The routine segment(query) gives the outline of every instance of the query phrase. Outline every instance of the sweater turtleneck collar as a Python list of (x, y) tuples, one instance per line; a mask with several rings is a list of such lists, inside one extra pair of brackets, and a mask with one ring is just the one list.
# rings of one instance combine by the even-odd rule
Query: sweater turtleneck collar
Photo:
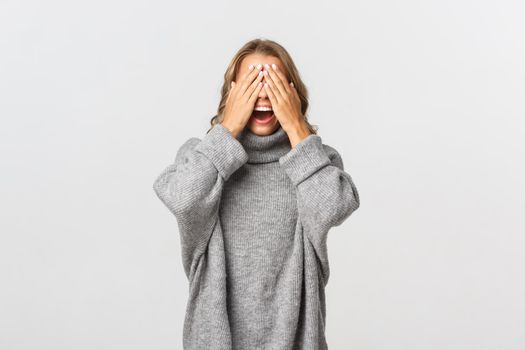
[(243, 146), (248, 155), (248, 163), (264, 163), (277, 161), (291, 150), (291, 145), (287, 134), (280, 125), (278, 129), (269, 135), (258, 135), (254, 133), (246, 126), (238, 135), (237, 139)]

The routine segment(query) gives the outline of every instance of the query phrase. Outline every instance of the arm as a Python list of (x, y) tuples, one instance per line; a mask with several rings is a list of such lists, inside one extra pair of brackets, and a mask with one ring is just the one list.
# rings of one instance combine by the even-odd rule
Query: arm
[(235, 171), (248, 161), (248, 156), (241, 144), (222, 124), (216, 124), (201, 140), (197, 138), (189, 138), (178, 150), (174, 163), (168, 166), (154, 181), (153, 188), (158, 197), (173, 214), (177, 220), (181, 237), (181, 244), (183, 263), (188, 279), (196, 266), (193, 265), (206, 249), (208, 241), (218, 220), (218, 211), (223, 185)]
[[(326, 248), (327, 233), (330, 228), (341, 224), (360, 206), (359, 195), (350, 175), (344, 171), (343, 161), (339, 153), (333, 148), (327, 145), (323, 145), (321, 137), (314, 134), (310, 134), (300, 142), (279, 160), (281, 166), (296, 188), (299, 219), (303, 226), (305, 234), (312, 244), (320, 261), (328, 267), (328, 260)], [(327, 282), (328, 272), (327, 267), (324, 273)]]

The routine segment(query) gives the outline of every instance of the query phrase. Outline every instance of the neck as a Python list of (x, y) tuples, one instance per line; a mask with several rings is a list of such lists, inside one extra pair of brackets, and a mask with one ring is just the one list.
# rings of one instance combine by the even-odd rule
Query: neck
[(269, 135), (258, 135), (254, 133), (247, 127), (246, 127), (239, 133), (237, 138), (243, 146), (249, 157), (248, 163), (264, 163), (277, 161), (283, 156), (291, 150), (291, 145), (288, 136), (282, 127), (280, 125), (275, 132)]

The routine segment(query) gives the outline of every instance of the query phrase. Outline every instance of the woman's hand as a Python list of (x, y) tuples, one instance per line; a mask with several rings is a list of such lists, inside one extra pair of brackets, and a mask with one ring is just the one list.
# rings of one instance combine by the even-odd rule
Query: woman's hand
[(301, 103), (300, 98), (292, 82), (289, 84), (286, 77), (278, 67), (274, 64), (270, 65), (266, 64), (264, 72), (267, 82), (264, 87), (270, 99), (274, 113), (280, 124), (289, 137), (293, 147), (303, 139), (311, 134), (301, 113)]
[(232, 85), (227, 97), (222, 124), (224, 126), (236, 137), (244, 128), (252, 114), (255, 103), (262, 88), (262, 84), (263, 72), (251, 65), (250, 64), (249, 71), (241, 78), (239, 83), (232, 81)]

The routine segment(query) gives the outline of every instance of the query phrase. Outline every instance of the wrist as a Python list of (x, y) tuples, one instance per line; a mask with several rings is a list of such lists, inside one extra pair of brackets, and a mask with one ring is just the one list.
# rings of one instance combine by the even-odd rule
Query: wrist
[(292, 147), (293, 149), (294, 147), (308, 136), (312, 134), (312, 133), (308, 127), (304, 119), (302, 119), (295, 122), (288, 127), (287, 133)]
[(226, 121), (222, 121), (220, 124), (223, 126), (236, 138), (242, 129), (242, 127), (236, 126)]

